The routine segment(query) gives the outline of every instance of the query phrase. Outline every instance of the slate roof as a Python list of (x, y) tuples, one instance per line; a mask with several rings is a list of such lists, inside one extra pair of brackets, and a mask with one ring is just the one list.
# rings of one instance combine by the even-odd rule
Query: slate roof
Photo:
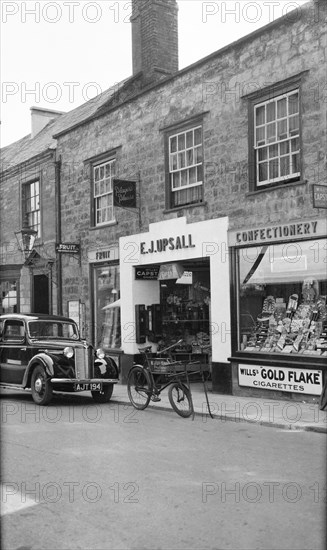
[(129, 78), (117, 84), (73, 110), (59, 116), (51, 121), (32, 139), (30, 134), (15, 142), (1, 149), (1, 170), (2, 172), (26, 162), (37, 156), (50, 150), (56, 148), (56, 141), (53, 136), (75, 126), (92, 117), (105, 105), (107, 105), (117, 97), (117, 92), (131, 79)]

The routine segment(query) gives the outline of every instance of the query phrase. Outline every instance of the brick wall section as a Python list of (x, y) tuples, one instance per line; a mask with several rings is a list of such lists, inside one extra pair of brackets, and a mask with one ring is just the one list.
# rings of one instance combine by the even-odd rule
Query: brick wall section
[(178, 69), (178, 9), (176, 0), (137, 0), (133, 2), (132, 27), (133, 71), (134, 75), (142, 70), (146, 81), (150, 81), (160, 77), (160, 74), (155, 75), (155, 69), (159, 69), (163, 70), (167, 73), (175, 73)]
[[(57, 152), (72, 163), (74, 170), (62, 174), (62, 209), (63, 233), (68, 241), (75, 241), (79, 236), (84, 252), (94, 243), (106, 245), (117, 242), (120, 236), (138, 233), (138, 216), (120, 209), (116, 211), (117, 224), (101, 229), (90, 229), (90, 176), (84, 160), (118, 146), (118, 177), (129, 179), (141, 177), (141, 207), (142, 231), (147, 231), (149, 223), (185, 215), (190, 223), (229, 215), (231, 229), (297, 220), (307, 217), (325, 217), (325, 211), (314, 209), (312, 203), (312, 183), (326, 183), (326, 105), (323, 94), (326, 84), (326, 42), (325, 7), (316, 18), (312, 8), (301, 9), (297, 20), (287, 18), (209, 57), (173, 78), (111, 112), (59, 138)], [(248, 123), (247, 102), (242, 95), (285, 79), (304, 71), (309, 71), (304, 74), (302, 96), (303, 163), (304, 183), (259, 193), (249, 196), (248, 173)], [(163, 128), (204, 112), (204, 152), (205, 156), (204, 205), (165, 213), (165, 168)], [(65, 275), (64, 290), (67, 296), (73, 278), (78, 285), (78, 276), (71, 267)], [(87, 261), (82, 261), (83, 298), (88, 299), (87, 279), (89, 275)]]

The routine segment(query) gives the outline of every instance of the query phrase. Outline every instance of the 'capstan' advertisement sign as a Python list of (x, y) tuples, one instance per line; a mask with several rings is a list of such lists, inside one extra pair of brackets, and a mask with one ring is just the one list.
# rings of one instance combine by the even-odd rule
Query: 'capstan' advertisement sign
[(266, 389), (315, 395), (320, 395), (322, 390), (322, 371), (316, 370), (311, 370), (295, 368), (268, 367), (248, 365), (239, 365), (239, 385), (252, 387), (260, 389)]

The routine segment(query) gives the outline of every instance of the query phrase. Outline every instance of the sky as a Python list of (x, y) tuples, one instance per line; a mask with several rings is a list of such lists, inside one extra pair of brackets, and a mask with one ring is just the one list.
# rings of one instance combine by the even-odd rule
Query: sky
[[(106, 89), (132, 74), (131, 26), (129, 20), (131, 13), (131, 1), (123, 0), (72, 0), (8, 1), (2, 0), (0, 5), (1, 13), (1, 148), (30, 133), (30, 110), (33, 106), (60, 111), (70, 111)], [(293, 20), (300, 15), (301, 7), (308, 1), (270, 0), (232, 0), (207, 2), (202, 0), (179, 0), (179, 69), (185, 67), (283, 15)]]

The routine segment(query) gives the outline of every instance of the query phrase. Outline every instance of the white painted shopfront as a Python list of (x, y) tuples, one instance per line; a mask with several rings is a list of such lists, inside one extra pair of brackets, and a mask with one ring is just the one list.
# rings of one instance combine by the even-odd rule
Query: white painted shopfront
[[(196, 265), (199, 275), (195, 287), (206, 294), (206, 301), (209, 318), (210, 353), (212, 362), (226, 362), (231, 353), (230, 334), (230, 294), (229, 261), (227, 242), (228, 217), (189, 224), (184, 216), (176, 219), (150, 224), (148, 232), (122, 237), (119, 242), (120, 258), (120, 267), (122, 352), (129, 355), (137, 354), (139, 345), (136, 335), (137, 321), (135, 311), (137, 305), (143, 305), (147, 308), (154, 304), (160, 304), (162, 280), (157, 275), (158, 269), (165, 266), (161, 271), (165, 272), (164, 278), (179, 279), (181, 283), (189, 284), (193, 277), (189, 267)], [(169, 274), (169, 270), (177, 270), (178, 272)], [(206, 284), (201, 283), (206, 276)]]

